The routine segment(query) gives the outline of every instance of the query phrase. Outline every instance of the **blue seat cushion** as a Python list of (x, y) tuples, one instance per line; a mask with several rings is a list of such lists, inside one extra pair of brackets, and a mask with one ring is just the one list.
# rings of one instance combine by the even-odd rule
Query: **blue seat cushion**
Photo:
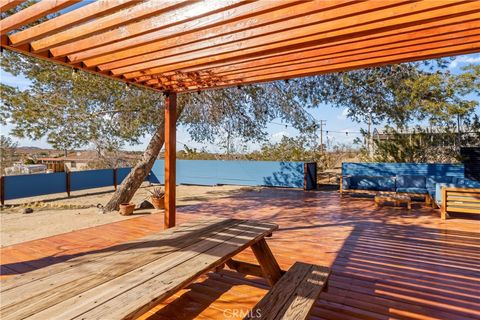
[(426, 188), (429, 189), (435, 188), (437, 183), (453, 183), (455, 177), (449, 176), (428, 176), (426, 180)]
[(428, 190), (425, 188), (407, 187), (409, 188), (398, 188), (397, 187), (396, 192), (407, 193), (427, 194)]
[(397, 189), (400, 188), (419, 188), (426, 189), (426, 178), (425, 176), (417, 175), (397, 175), (396, 178), (396, 185)]
[(395, 177), (391, 177), (369, 176), (354, 176), (350, 178), (350, 188), (353, 189), (362, 190), (385, 191), (395, 191)]

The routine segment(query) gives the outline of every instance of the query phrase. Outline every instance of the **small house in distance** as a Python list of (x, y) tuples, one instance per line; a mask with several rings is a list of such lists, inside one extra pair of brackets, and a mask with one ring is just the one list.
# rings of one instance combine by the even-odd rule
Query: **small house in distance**
[(43, 157), (37, 159), (38, 163), (45, 164), (49, 172), (54, 172), (75, 171), (84, 170), (88, 169), (88, 164), (95, 159), (82, 158), (74, 156), (68, 156), (66, 157), (60, 157), (56, 158), (52, 157)]

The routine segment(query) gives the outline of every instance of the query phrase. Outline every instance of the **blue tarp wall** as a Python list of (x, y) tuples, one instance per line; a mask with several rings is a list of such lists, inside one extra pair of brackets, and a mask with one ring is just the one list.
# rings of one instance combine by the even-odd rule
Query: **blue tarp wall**
[(418, 163), (348, 163), (342, 163), (342, 175), (363, 176), (384, 176), (407, 175), (438, 176), (450, 176), (462, 178), (464, 177), (464, 166), (461, 164), (440, 164)]
[[(234, 185), (257, 186), (292, 187), (301, 188), (304, 184), (304, 162), (298, 162), (251, 161), (230, 161), (208, 160), (177, 160), (176, 164), (177, 168), (177, 184), (213, 185), (228, 184)], [(154, 164), (151, 174), (150, 182), (163, 184), (164, 180), (164, 160), (157, 160)]]
[[(189, 160), (177, 160), (177, 184), (213, 185), (224, 184), (255, 186), (294, 187), (300, 188), (304, 186), (304, 162), (245, 161), (190, 160)], [(40, 174), (9, 176), (4, 176), (4, 200), (8, 200), (41, 195), (67, 192), (67, 178), (66, 173), (51, 173), (47, 174)], [(110, 186), (114, 186), (114, 169), (109, 169), (77, 171), (70, 173), (70, 190), (75, 191)], [(164, 183), (164, 160), (157, 160), (150, 174), (146, 180), (155, 183)], [(117, 184), (121, 183), (130, 172), (131, 168), (117, 168)], [(315, 174), (309, 174), (306, 181), (307, 189), (314, 188), (315, 182)]]
[(6, 200), (27, 197), (57, 193), (66, 192), (66, 177), (65, 173), (48, 173), (44, 174), (33, 174), (29, 175), (7, 176), (4, 177), (4, 195)]

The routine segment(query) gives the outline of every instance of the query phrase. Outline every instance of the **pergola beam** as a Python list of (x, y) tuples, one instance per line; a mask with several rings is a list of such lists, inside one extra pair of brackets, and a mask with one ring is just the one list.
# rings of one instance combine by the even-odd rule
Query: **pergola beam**
[(81, 1), (82, 0), (59, 0), (53, 1), (45, 0), (34, 4), (18, 12), (13, 15), (7, 17), (1, 21), (0, 26), (0, 34), (3, 35), (10, 31), (20, 27), (24, 25), (37, 20), (50, 14), (72, 5)]

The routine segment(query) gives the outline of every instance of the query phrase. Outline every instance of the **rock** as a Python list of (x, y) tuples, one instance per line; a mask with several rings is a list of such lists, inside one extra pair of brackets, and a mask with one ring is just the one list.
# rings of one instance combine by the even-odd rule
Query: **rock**
[(147, 200), (145, 200), (141, 202), (138, 206), (139, 209), (152, 209), (155, 207)]
[(22, 213), (25, 214), (29, 214), (34, 212), (35, 211), (31, 208), (24, 208)]

